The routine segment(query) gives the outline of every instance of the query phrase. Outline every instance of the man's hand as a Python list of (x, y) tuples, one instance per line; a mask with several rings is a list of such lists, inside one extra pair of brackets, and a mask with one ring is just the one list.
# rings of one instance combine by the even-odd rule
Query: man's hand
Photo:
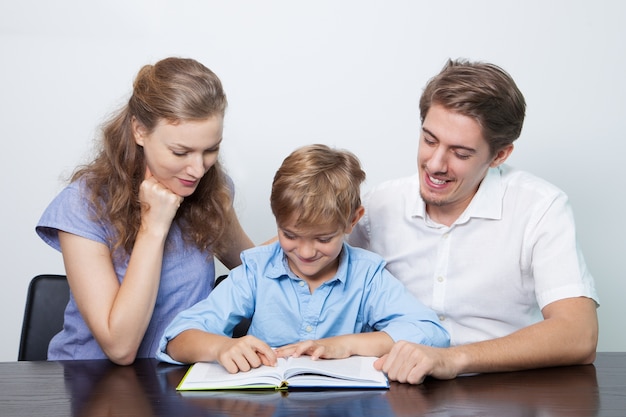
[(427, 376), (431, 376), (441, 379), (454, 379), (458, 374), (455, 368), (453, 353), (450, 348), (438, 348), (426, 346), (405, 341), (397, 341), (389, 353), (383, 356), (374, 362), (374, 367), (385, 372), (390, 380), (397, 381), (402, 383), (421, 384)]

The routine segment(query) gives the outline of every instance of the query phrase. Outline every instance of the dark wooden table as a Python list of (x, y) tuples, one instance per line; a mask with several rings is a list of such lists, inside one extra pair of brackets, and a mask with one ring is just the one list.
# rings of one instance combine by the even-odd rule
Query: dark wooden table
[(181, 395), (174, 390), (187, 368), (161, 364), (153, 360), (138, 360), (133, 366), (121, 367), (105, 361), (37, 362), (0, 362), (0, 416), (47, 416), (177, 416), (308, 416), (506, 416), (626, 416), (626, 353), (599, 353), (595, 365), (543, 369), (520, 372), (466, 376), (448, 381), (429, 379), (422, 385), (415, 386), (393, 383), (388, 391), (365, 391), (357, 390), (270, 392), (215, 392)]

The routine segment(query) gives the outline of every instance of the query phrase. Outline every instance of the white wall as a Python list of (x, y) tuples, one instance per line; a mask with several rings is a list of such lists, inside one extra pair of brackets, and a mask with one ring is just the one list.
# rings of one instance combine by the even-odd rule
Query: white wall
[(61, 256), (38, 239), (33, 229), (40, 215), (76, 164), (87, 160), (98, 124), (127, 97), (133, 78), (140, 66), (170, 55), (194, 57), (213, 69), (223, 79), (229, 100), (222, 157), (238, 188), (237, 206), (243, 225), (257, 243), (276, 233), (268, 202), (272, 176), (284, 157), (298, 146), (318, 141), (352, 150), (360, 157), (369, 177), (365, 189), (386, 179), (414, 172), (419, 123), (417, 103), (423, 85), (451, 56), (491, 61), (505, 67), (516, 79), (528, 102), (527, 122), (510, 162), (549, 179), (569, 193), (577, 217), (579, 238), (601, 297), (599, 351), (626, 351), (626, 333), (624, 329), (626, 281), (619, 259), (626, 254), (623, 162), (626, 151), (623, 122), (626, 111), (626, 51), (626, 3), (619, 0), (435, 1), (310, 1), (108, 0), (104, 1), (56, 0), (24, 0), (0, 2), (0, 196), (0, 250), (3, 270), (0, 297), (0, 361), (16, 360), (26, 289), (31, 276), (41, 273), (64, 273)]

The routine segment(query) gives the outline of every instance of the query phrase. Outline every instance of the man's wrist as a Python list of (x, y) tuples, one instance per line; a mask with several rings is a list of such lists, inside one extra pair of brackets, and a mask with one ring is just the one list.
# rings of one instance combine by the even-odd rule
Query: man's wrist
[(450, 376), (455, 379), (458, 375), (472, 372), (471, 370), (472, 366), (472, 362), (471, 355), (468, 350), (465, 346), (454, 346), (456, 347), (445, 348), (447, 357), (445, 362), (448, 362), (450, 367), (449, 372), (454, 374)]

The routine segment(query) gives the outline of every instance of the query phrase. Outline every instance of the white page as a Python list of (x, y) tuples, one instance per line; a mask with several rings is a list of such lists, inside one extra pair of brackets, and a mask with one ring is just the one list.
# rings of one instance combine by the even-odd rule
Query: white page
[(187, 374), (181, 387), (185, 389), (193, 389), (227, 387), (245, 384), (258, 384), (274, 386), (278, 385), (282, 382), (283, 368), (286, 362), (285, 359), (279, 358), (278, 367), (263, 366), (246, 372), (238, 372), (234, 374), (229, 373), (221, 364), (213, 362), (211, 363), (202, 362), (195, 364)]
[[(178, 389), (208, 389), (253, 386), (264, 386), (271, 387), (280, 386), (285, 379), (289, 379), (289, 386), (313, 386), (388, 387), (387, 377), (373, 367), (374, 357), (353, 357), (342, 359), (322, 359), (314, 361), (308, 355), (297, 358), (278, 358), (278, 363), (276, 367), (262, 366), (249, 371), (230, 374), (221, 364), (214, 362), (210, 363), (202, 362), (195, 364), (189, 371)], [(312, 375), (318, 373), (325, 376)]]
[[(302, 356), (298, 358), (289, 358), (288, 364), (288, 368), (285, 372), (286, 376), (290, 381), (290, 385), (299, 384), (305, 384), (305, 378), (296, 376), (296, 374), (306, 372), (311, 373), (308, 370), (312, 369), (321, 374), (350, 381), (361, 382), (375, 382), (387, 385), (387, 380), (384, 374), (373, 367), (373, 363), (378, 358), (372, 357), (364, 357), (354, 356), (343, 359), (322, 359), (314, 361), (308, 356)], [(315, 379), (316, 375), (307, 375), (306, 380), (308, 384)], [(331, 385), (341, 385), (341, 381), (337, 381)]]

